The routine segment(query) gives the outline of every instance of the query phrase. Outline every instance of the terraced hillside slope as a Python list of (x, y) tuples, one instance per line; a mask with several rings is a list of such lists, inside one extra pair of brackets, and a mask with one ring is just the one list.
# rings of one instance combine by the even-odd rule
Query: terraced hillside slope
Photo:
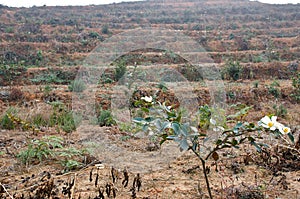
[[(218, 94), (224, 94), (225, 112), (229, 115), (242, 110), (234, 119), (244, 121), (257, 121), (265, 115), (272, 114), (277, 115), (280, 121), (290, 126), (295, 137), (294, 150), (275, 146), (261, 155), (244, 145), (240, 151), (226, 149), (218, 161), (212, 159), (207, 162), (212, 192), (215, 198), (299, 198), (300, 160), (299, 156), (300, 92), (300, 74), (299, 70), (300, 48), (300, 4), (271, 5), (245, 0), (146, 0), (148, 1), (102, 5), (13, 8), (0, 4), (0, 178), (0, 198), (179, 198), (208, 198), (198, 159), (190, 153), (181, 153), (176, 146), (169, 143), (166, 148), (151, 139), (143, 139), (142, 130), (130, 124), (130, 117), (125, 114), (118, 118), (114, 114), (119, 107), (128, 107), (128, 115), (140, 114), (141, 97), (153, 96), (175, 109), (181, 106), (183, 98), (193, 99), (187, 106), (194, 110), (206, 105), (211, 106)], [(132, 188), (139, 179), (143, 179), (141, 190)], [(216, 80), (206, 69), (217, 69)], [(73, 109), (83, 109), (83, 114), (77, 115)], [(90, 69), (85, 72), (85, 66), (95, 66)], [(129, 186), (125, 183), (129, 175)], [(132, 76), (137, 81), (131, 82)], [(80, 122), (88, 125), (79, 126)]]

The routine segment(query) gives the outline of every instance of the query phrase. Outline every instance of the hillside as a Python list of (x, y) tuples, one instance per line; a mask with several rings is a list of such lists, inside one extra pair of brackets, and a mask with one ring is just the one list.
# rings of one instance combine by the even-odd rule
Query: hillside
[[(296, 142), (283, 149), (270, 138), (270, 148), (263, 148), (263, 153), (255, 153), (247, 144), (239, 150), (226, 149), (216, 158), (210, 158), (206, 163), (214, 198), (299, 198), (300, 138), (300, 74), (299, 70), (300, 48), (300, 4), (271, 5), (245, 0), (149, 0), (141, 2), (128, 2), (106, 5), (74, 6), (48, 6), (25, 8), (12, 8), (0, 4), (0, 179), (0, 198), (102, 198), (114, 198), (113, 189), (117, 194), (116, 198), (175, 198), (209, 198), (198, 159), (189, 152), (181, 153), (176, 144), (168, 143), (159, 147), (159, 141), (143, 135), (142, 129), (130, 123), (133, 115), (145, 116), (144, 111), (153, 105), (141, 102), (141, 97), (150, 96), (174, 109), (183, 107), (192, 112), (200, 107), (221, 105), (228, 116), (228, 128), (233, 125), (231, 120), (244, 122), (257, 121), (267, 114), (277, 115), (279, 121), (290, 126)], [(142, 189), (138, 192), (130, 186), (140, 173), (142, 177)], [(197, 123), (199, 132), (209, 132), (201, 128), (201, 122)], [(125, 186), (126, 175), (130, 175), (129, 186)], [(211, 110), (206, 119), (223, 111), (215, 113)], [(235, 111), (240, 115), (234, 116)]]

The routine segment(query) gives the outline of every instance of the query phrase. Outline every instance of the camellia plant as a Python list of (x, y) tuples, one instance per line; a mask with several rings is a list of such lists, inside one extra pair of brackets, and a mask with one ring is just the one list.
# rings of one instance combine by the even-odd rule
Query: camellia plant
[[(292, 144), (294, 142), (294, 138), (291, 132), (290, 128), (278, 122), (276, 116), (264, 116), (257, 124), (253, 123), (236, 121), (234, 125), (230, 128), (225, 124), (217, 124), (216, 120), (212, 117), (212, 110), (205, 106), (199, 108), (200, 121), (190, 121), (184, 116), (183, 111), (174, 109), (170, 106), (166, 106), (165, 103), (161, 103), (157, 101), (153, 101), (154, 98), (146, 96), (140, 99), (152, 105), (147, 107), (142, 107), (145, 117), (137, 117), (132, 120), (136, 123), (143, 126), (143, 130), (146, 131), (151, 132), (151, 136), (154, 136), (159, 139), (161, 144), (168, 140), (172, 140), (178, 143), (181, 150), (191, 150), (199, 159), (201, 163), (203, 172), (205, 179), (208, 192), (210, 198), (213, 198), (210, 187), (209, 180), (207, 175), (206, 164), (209, 158), (213, 158), (216, 162), (219, 158), (219, 151), (226, 148), (235, 148), (239, 149), (241, 144), (249, 143), (255, 147), (258, 152), (261, 152), (263, 147), (269, 147), (264, 140), (263, 132), (270, 132), (277, 138), (283, 138), (288, 144), (289, 142), (283, 137), (287, 134)], [(209, 121), (209, 125), (203, 125), (204, 121)], [(215, 134), (219, 136), (209, 136), (209, 133)], [(208, 127), (206, 129), (200, 127)], [(203, 118), (204, 115), (207, 118)]]

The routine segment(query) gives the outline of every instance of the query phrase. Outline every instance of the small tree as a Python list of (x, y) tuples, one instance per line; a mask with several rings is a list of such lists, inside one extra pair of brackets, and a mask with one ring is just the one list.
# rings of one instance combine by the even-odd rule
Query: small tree
[[(206, 163), (211, 156), (216, 162), (219, 158), (219, 151), (226, 148), (239, 148), (240, 145), (248, 142), (256, 148), (258, 152), (262, 152), (262, 147), (268, 147), (268, 145), (262, 142), (258, 142), (257, 140), (261, 139), (261, 131), (270, 131), (277, 137), (281, 137), (286, 134), (290, 139), (294, 143), (294, 137), (290, 132), (290, 128), (284, 126), (276, 121), (277, 117), (273, 116), (271, 117), (267, 116), (262, 119), (257, 127), (254, 123), (242, 122), (238, 122), (231, 128), (227, 128), (225, 124), (220, 125), (213, 118), (212, 114), (208, 114), (214, 112), (213, 108), (208, 111), (208, 107), (202, 107), (199, 113), (201, 116), (200, 124), (206, 123), (209, 119), (212, 130), (208, 135), (205, 130), (192, 125), (190, 122), (184, 121), (183, 113), (158, 102), (158, 103), (153, 102), (153, 106), (149, 108), (142, 107), (146, 114), (144, 118), (139, 117), (134, 119), (134, 122), (142, 125), (145, 131), (151, 130), (160, 140), (161, 145), (167, 140), (172, 140), (178, 143), (181, 150), (190, 150), (197, 156), (201, 163), (203, 172), (205, 179), (208, 192), (211, 199), (213, 198), (210, 187), (208, 176), (207, 177)], [(245, 114), (245, 111), (250, 110), (245, 108), (238, 114)], [(209, 136), (210, 133), (214, 134), (216, 136)], [(203, 119), (206, 115), (207, 119)]]

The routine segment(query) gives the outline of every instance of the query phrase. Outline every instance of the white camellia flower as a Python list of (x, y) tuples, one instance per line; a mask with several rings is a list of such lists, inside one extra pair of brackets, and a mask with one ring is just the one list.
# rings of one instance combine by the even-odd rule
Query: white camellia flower
[(277, 129), (278, 129), (280, 133), (285, 135), (286, 134), (290, 133), (291, 129), (276, 121), (277, 120), (277, 116), (272, 116), (271, 118), (267, 116), (263, 117), (259, 122), (259, 125), (265, 127), (263, 128), (267, 128), (273, 131)]
[(277, 128), (280, 132), (280, 133), (285, 135), (286, 134), (290, 133), (291, 129), (288, 127), (287, 127), (280, 123), (278, 123), (276, 127), (277, 127)]
[(151, 103), (153, 99), (152, 100), (152, 96), (149, 97), (147, 96), (143, 97), (140, 98), (146, 102)]
[(268, 116), (263, 117), (259, 122), (259, 125), (265, 127), (263, 128), (268, 128), (273, 131), (276, 130), (279, 123), (275, 120), (277, 120), (277, 116), (272, 116), (271, 118)]

